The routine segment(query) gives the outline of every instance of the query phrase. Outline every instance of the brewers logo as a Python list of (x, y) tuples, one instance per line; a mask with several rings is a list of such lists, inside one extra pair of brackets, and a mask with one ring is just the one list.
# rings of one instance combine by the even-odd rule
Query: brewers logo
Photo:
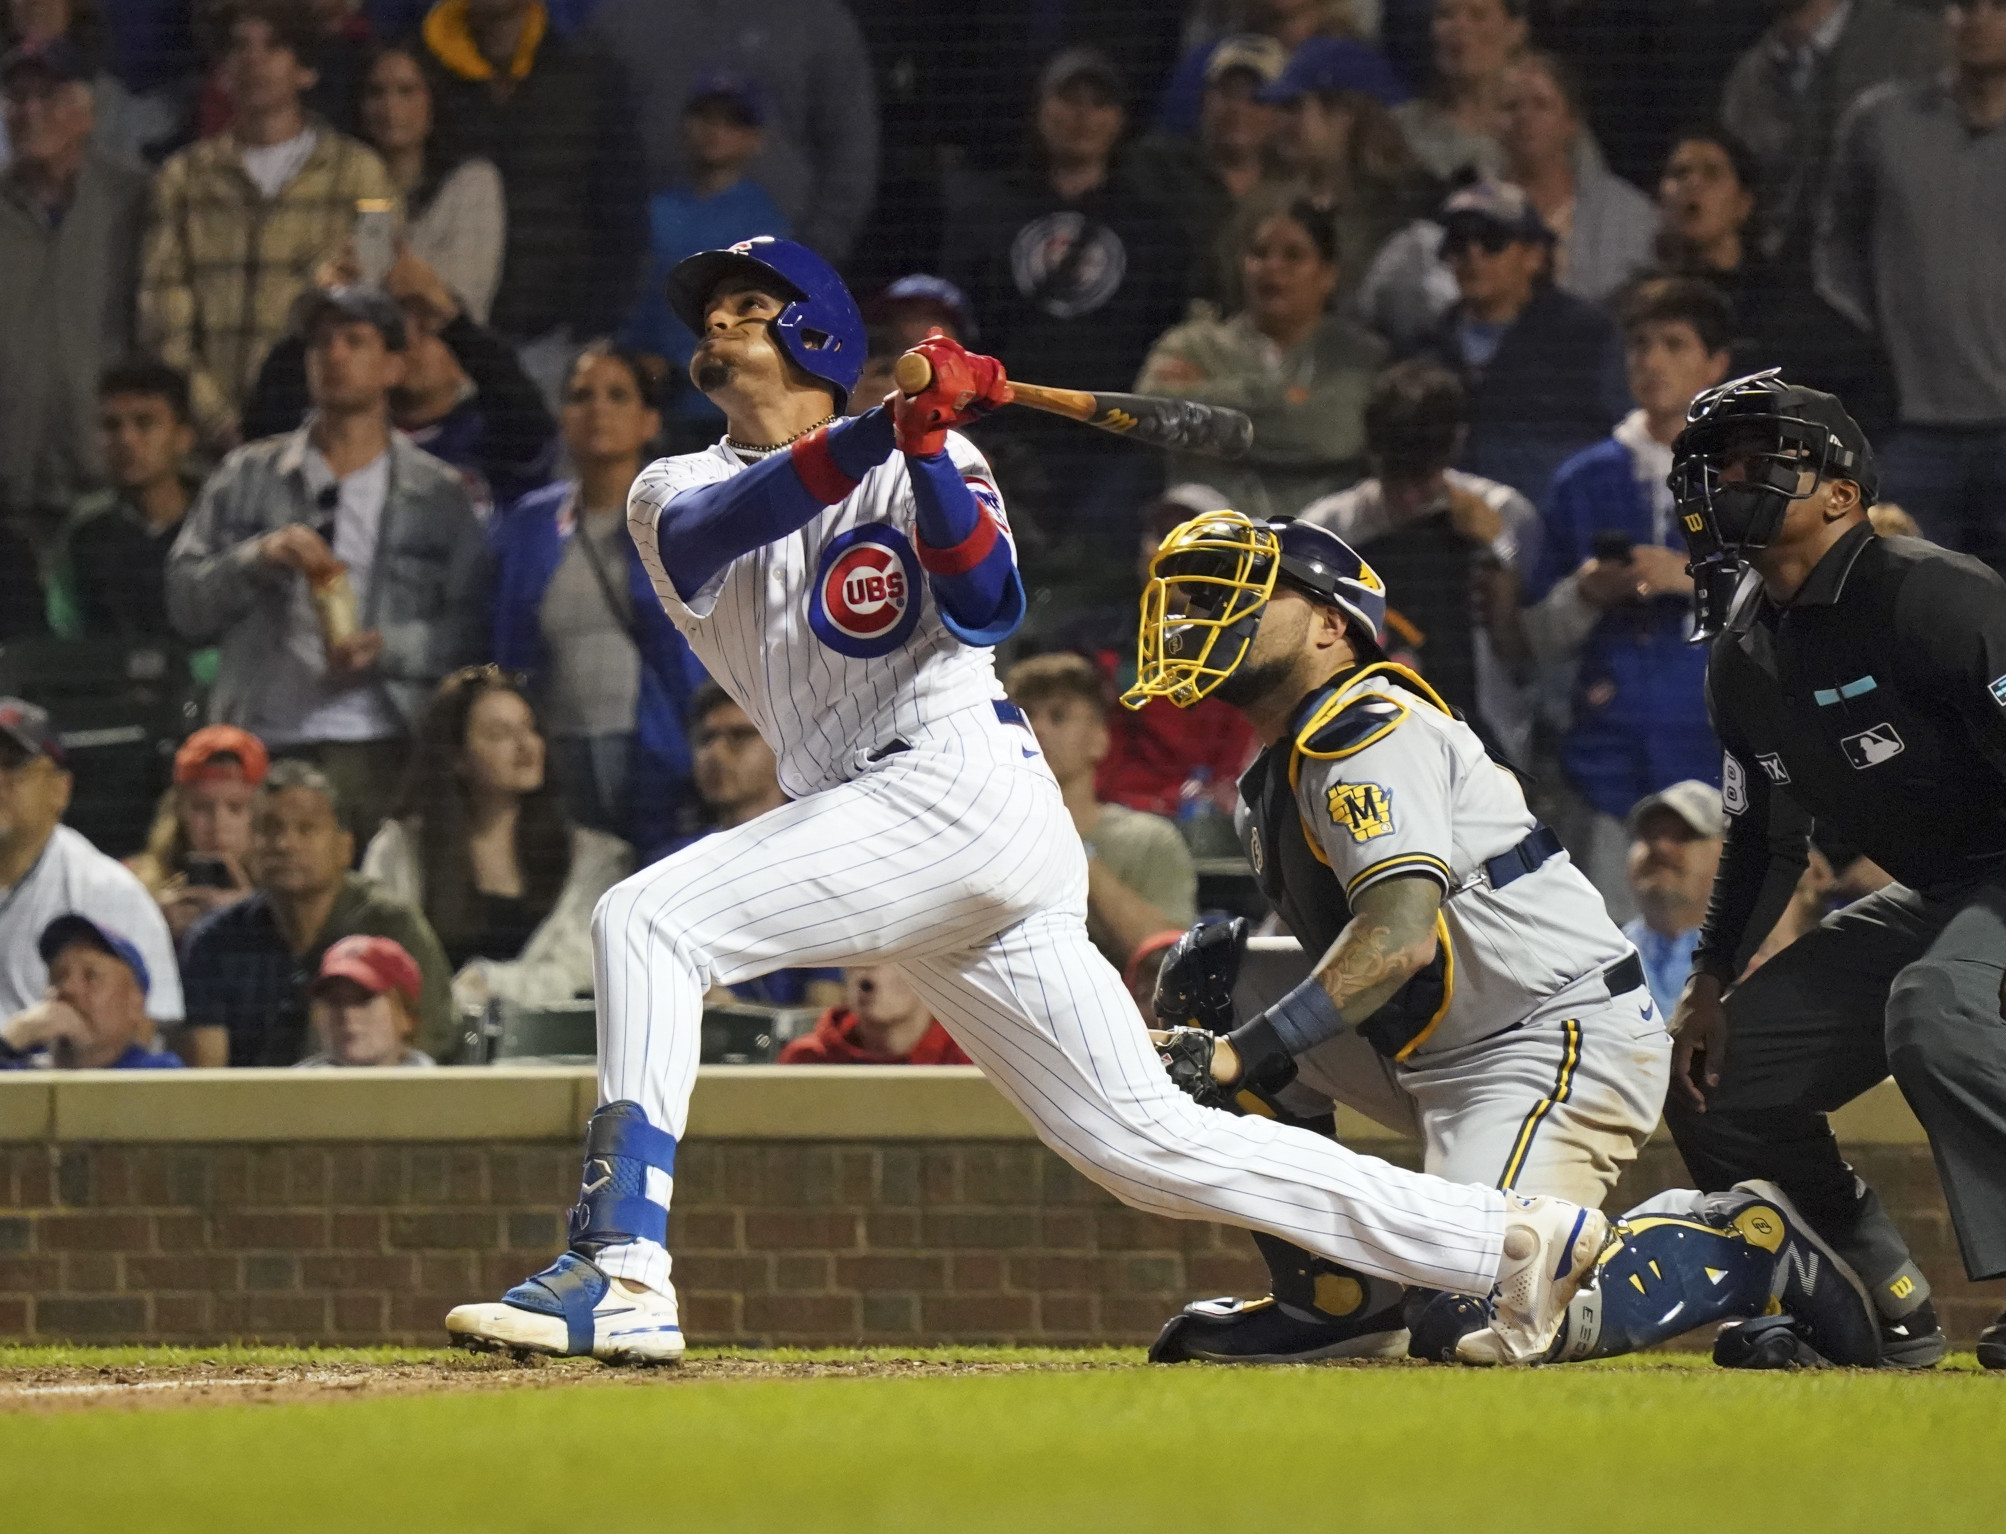
[(809, 623), (817, 638), (836, 652), (856, 660), (890, 655), (908, 640), (917, 624), (921, 610), (920, 573), (914, 549), (901, 531), (887, 523), (866, 523), (837, 536), (825, 546), (809, 597)]
[(1327, 794), (1327, 803), (1332, 820), (1347, 831), (1355, 842), (1364, 842), (1390, 833), (1393, 829), (1389, 790), (1376, 783), (1339, 783), (1331, 784)]

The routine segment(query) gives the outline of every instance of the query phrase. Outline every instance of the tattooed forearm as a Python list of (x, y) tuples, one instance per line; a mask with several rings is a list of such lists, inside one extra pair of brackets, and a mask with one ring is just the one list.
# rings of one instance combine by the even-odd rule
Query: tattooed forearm
[(1365, 891), (1354, 904), (1353, 917), (1316, 969), (1317, 978), (1348, 1024), (1356, 1026), (1388, 1001), (1410, 978), (1434, 960), (1437, 945), (1436, 922), (1442, 895), (1439, 883), (1421, 874), (1387, 879)]

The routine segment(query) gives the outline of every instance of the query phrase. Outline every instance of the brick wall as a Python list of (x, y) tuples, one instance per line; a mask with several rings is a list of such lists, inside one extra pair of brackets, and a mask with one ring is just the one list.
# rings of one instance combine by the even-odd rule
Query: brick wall
[[(553, 1255), (576, 1182), (575, 1142), (269, 1146), (16, 1144), (0, 1148), (0, 1339), (437, 1343), (444, 1311), (465, 1299), (491, 1297)], [(702, 1343), (1143, 1342), (1189, 1297), (1265, 1287), (1251, 1244), (1240, 1232), (1127, 1211), (1040, 1147), (1020, 1142), (895, 1143), (715, 1141), (682, 1148), (671, 1237), (690, 1335)], [(1865, 1147), (1854, 1158), (1907, 1228), (1955, 1337), (1967, 1342), (2003, 1303), (1999, 1285), (1966, 1286), (1925, 1146)], [(1684, 1178), (1671, 1148), (1653, 1144), (1611, 1204), (1619, 1209)]]

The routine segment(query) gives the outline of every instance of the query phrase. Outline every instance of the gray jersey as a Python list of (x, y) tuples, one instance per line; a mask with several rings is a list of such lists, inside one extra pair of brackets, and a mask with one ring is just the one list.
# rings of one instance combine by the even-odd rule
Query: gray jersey
[[(1380, 881), (1399, 874), (1423, 874), (1445, 889), (1442, 929), (1449, 950), (1449, 1002), (1437, 1021), (1413, 1046), (1416, 1055), (1448, 1049), (1500, 1031), (1532, 1014), (1548, 998), (1608, 968), (1635, 951), (1608, 915), (1600, 896), (1563, 851), (1502, 888), (1492, 888), (1484, 864), (1517, 846), (1537, 825), (1516, 777), (1490, 759), (1474, 731), (1384, 669), (1368, 668), (1337, 691), (1301, 732), (1295, 788), (1304, 829), (1350, 900)], [(1349, 728), (1327, 729), (1341, 716)]]

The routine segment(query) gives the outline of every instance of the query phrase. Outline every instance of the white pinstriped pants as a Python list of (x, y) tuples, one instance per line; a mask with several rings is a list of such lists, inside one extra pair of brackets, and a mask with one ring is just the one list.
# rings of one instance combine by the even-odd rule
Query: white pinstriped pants
[[(1201, 1109), (1170, 1085), (1120, 979), (1085, 935), (1085, 853), (1029, 730), (1000, 722), (987, 706), (941, 720), (874, 765), (859, 748), (856, 778), (701, 841), (609, 890), (594, 914), (601, 1101), (636, 1100), (654, 1124), (681, 1139), (698, 1062), (702, 998), (711, 983), (730, 985), (778, 968), (896, 960), (954, 1037), (1059, 1155), (1131, 1207), (1267, 1231), (1337, 1261), (1390, 1280), (1464, 1293), (1487, 1294), (1497, 1274), (1503, 1227), (1502, 1194), (1414, 1173), (1265, 1119)], [(599, 1256), (606, 1272), (666, 1288), (670, 1257), (652, 1242), (637, 1241)], [(654, 1179), (649, 1193), (667, 1204), (668, 1179)]]

